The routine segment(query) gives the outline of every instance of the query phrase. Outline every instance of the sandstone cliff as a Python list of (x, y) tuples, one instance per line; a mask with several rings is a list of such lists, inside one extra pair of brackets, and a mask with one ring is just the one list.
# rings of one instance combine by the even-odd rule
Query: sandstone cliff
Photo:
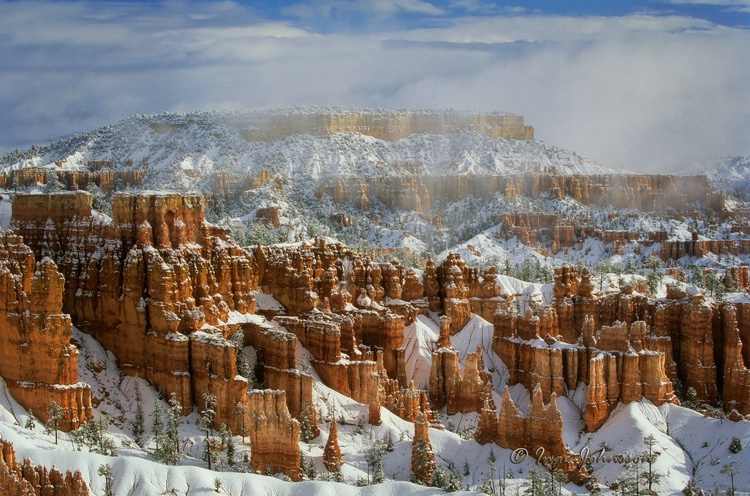
[(70, 317), (62, 312), (62, 302), (64, 290), (64, 278), (51, 258), (45, 258), (37, 263), (33, 254), (20, 238), (10, 233), (0, 234), (0, 335), (0, 373), (5, 379), (9, 390), (16, 400), (27, 409), (32, 409), (43, 423), (47, 420), (47, 412), (53, 401), (63, 408), (63, 416), (59, 426), (63, 430), (72, 430), (92, 417), (90, 386), (78, 382), (77, 358), (79, 350), (71, 343), (72, 333), (72, 323)]

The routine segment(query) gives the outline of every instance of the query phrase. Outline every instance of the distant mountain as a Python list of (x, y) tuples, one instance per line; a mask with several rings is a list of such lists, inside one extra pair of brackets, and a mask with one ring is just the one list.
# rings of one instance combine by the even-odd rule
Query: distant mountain
[(730, 194), (736, 195), (742, 198), (746, 198), (750, 197), (750, 156), (732, 156), (711, 159), (700, 163), (693, 163), (681, 169), (678, 173), (687, 175), (692, 174), (706, 175), (713, 187)]
[(103, 161), (110, 162), (115, 169), (147, 168), (143, 187), (157, 189), (190, 190), (210, 190), (215, 171), (227, 171), (236, 176), (255, 175), (262, 169), (268, 169), (275, 175), (302, 180), (336, 176), (395, 176), (413, 172), (424, 174), (509, 174), (547, 169), (563, 174), (588, 174), (617, 173), (575, 153), (529, 139), (517, 140), (497, 136), (533, 136), (533, 129), (524, 125), (522, 117), (496, 113), (492, 114), (410, 110), (388, 111), (332, 108), (328, 109), (294, 109), (264, 112), (203, 112), (136, 115), (109, 126), (23, 151), (11, 152), (0, 159), (0, 170), (57, 163), (64, 169), (85, 169)]

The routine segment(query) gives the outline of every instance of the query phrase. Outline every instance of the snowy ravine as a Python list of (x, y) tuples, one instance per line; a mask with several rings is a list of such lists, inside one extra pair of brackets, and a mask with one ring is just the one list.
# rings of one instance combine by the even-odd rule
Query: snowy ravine
[[(134, 389), (139, 387), (147, 415), (146, 430), (150, 432), (150, 411), (158, 395), (145, 380), (122, 375), (112, 354), (105, 351), (93, 337), (75, 330), (74, 339), (80, 350), (79, 367), (80, 380), (91, 385), (97, 418), (105, 414), (113, 421), (109, 432), (117, 447), (118, 457), (109, 457), (78, 449), (69, 434), (62, 434), (59, 443), (38, 424), (33, 430), (24, 428), (29, 414), (10, 397), (3, 381), (0, 385), (0, 436), (13, 442), (19, 458), (30, 457), (34, 463), (81, 471), (93, 494), (103, 494), (103, 479), (96, 473), (100, 465), (108, 464), (114, 469), (114, 493), (119, 495), (162, 494), (217, 494), (214, 489), (220, 484), (220, 494), (239, 495), (350, 495), (443, 494), (440, 490), (409, 483), (412, 425), (383, 408), (381, 426), (366, 425), (367, 407), (326, 387), (315, 373), (314, 399), (318, 409), (321, 435), (308, 443), (300, 442), (300, 449), (307, 463), (313, 462), (319, 474), (326, 474), (322, 459), (330, 417), (335, 415), (339, 423), (339, 440), (345, 465), (342, 470), (348, 484), (318, 481), (291, 483), (272, 477), (239, 472), (209, 471), (201, 458), (203, 438), (196, 409), (185, 417), (181, 432), (186, 455), (176, 467), (154, 462), (150, 453), (153, 446), (148, 434), (144, 450), (133, 441), (131, 425), (135, 414)], [(600, 430), (592, 434), (583, 433), (582, 408), (585, 401), (585, 385), (558, 398), (557, 404), (564, 418), (564, 439), (574, 453), (591, 453), (593, 467), (604, 494), (615, 493), (607, 487), (623, 473), (624, 466), (615, 457), (644, 451), (643, 438), (653, 434), (660, 454), (654, 467), (663, 477), (658, 486), (658, 494), (679, 494), (692, 478), (696, 486), (710, 491), (725, 491), (729, 486), (728, 477), (721, 472), (725, 463), (734, 462), (742, 471), (734, 480), (737, 489), (750, 491), (750, 448), (733, 455), (728, 448), (733, 436), (741, 439), (743, 446), (750, 447), (750, 422), (737, 422), (709, 418), (691, 410), (668, 404), (657, 408), (646, 400), (618, 406)], [(523, 493), (525, 480), (536, 463), (530, 456), (518, 464), (511, 451), (492, 444), (481, 446), (472, 439), (477, 414), (459, 414), (447, 417), (444, 412), (438, 415), (447, 430), (430, 429), (430, 438), (438, 464), (455, 468), (470, 494), (475, 494), (485, 477), (492, 452), (498, 472), (506, 474), (509, 494)], [(492, 372), (497, 405), (508, 376), (507, 368), (492, 351), (493, 325), (476, 316), (451, 339), (464, 364), (466, 353), (482, 347), (486, 367)], [(427, 381), (438, 328), (433, 318), (422, 316), (406, 329), (407, 373), (418, 385)], [(388, 482), (357, 488), (355, 482), (368, 479), (366, 455), (375, 440), (391, 438), (395, 449), (386, 454), (384, 468)], [(549, 293), (550, 285), (533, 285), (503, 276), (502, 284), (522, 294)], [(521, 385), (510, 387), (515, 404), (524, 412), (529, 406), (529, 394)], [(242, 461), (251, 449), (235, 435), (237, 467), (248, 467)], [(310, 367), (310, 354), (299, 345), (297, 356), (301, 367)], [(585, 488), (569, 484), (562, 490), (566, 494), (586, 492)]]

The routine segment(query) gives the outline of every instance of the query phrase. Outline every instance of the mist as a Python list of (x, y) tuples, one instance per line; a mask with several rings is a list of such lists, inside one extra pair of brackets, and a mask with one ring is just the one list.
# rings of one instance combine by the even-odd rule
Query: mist
[(149, 6), (139, 4), (49, 3), (0, 3), (0, 61), (4, 68), (0, 83), (0, 151), (46, 143), (60, 136), (87, 131), (137, 113), (223, 109), (258, 109), (301, 105), (403, 108), (447, 108), (518, 113), (534, 126), (537, 139), (590, 157), (607, 166), (637, 171), (666, 172), (678, 164), (724, 155), (750, 155), (750, 84), (750, 32), (718, 25), (703, 20), (672, 16), (577, 17), (526, 15), (442, 19), (440, 27), (411, 29), (366, 29), (363, 35), (349, 32), (319, 33), (302, 22), (268, 20), (232, 2)]

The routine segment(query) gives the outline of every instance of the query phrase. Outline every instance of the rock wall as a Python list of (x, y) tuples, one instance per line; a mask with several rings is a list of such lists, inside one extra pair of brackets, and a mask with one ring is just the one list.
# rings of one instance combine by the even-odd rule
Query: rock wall
[[(235, 348), (226, 342), (230, 329), (222, 327), (230, 311), (251, 312), (255, 309), (253, 291), (257, 286), (256, 265), (253, 255), (228, 242), (226, 232), (204, 222), (202, 197), (171, 194), (136, 195), (120, 194), (114, 196), (112, 220), (92, 212), (90, 193), (76, 193), (19, 195), (14, 202), (11, 227), (25, 238), (33, 252), (58, 260), (66, 281), (62, 308), (80, 329), (93, 335), (118, 358), (121, 367), (126, 373), (144, 377), (169, 396), (174, 392), (186, 411), (190, 411), (207, 388), (228, 400), (216, 414), (235, 428), (234, 405), (243, 401), (245, 386), (236, 382)], [(217, 337), (199, 342), (188, 338), (207, 324), (213, 326)], [(206, 373), (206, 362), (226, 376)], [(202, 361), (191, 362), (191, 352)]]
[(458, 413), (479, 412), (483, 406), (483, 397), (482, 393), (486, 385), (491, 385), (491, 380), (489, 374), (483, 370), (482, 352), (480, 347), (475, 353), (468, 353), (466, 357), (466, 365), (463, 372), (460, 368), (458, 351), (447, 348), (440, 348), (432, 354), (432, 362), (429, 383), (429, 397), (432, 407), (438, 409), (446, 407), (448, 415)]
[[(704, 176), (636, 175), (562, 175), (538, 168), (532, 172), (512, 175), (426, 175), (418, 163), (403, 168), (403, 175), (388, 177), (354, 177), (327, 179), (320, 184), (315, 194), (320, 198), (324, 193), (338, 204), (349, 203), (366, 212), (376, 200), (387, 207), (428, 214), (433, 199), (457, 201), (469, 196), (489, 200), (499, 193), (509, 198), (518, 197), (538, 198), (544, 196), (554, 198), (569, 197), (584, 205), (601, 206), (610, 205), (618, 209), (630, 208), (645, 212), (688, 211), (699, 201), (718, 213), (724, 206), (724, 196), (713, 190)], [(541, 227), (534, 227), (534, 223), (522, 220), (528, 214), (518, 214), (522, 216), (507, 224), (518, 228), (555, 230), (556, 225), (545, 225), (543, 217)], [(570, 242), (572, 224), (562, 224), (556, 233), (560, 242)]]
[(251, 464), (254, 470), (259, 473), (284, 473), (294, 481), (301, 480), (299, 444), (300, 438), (300, 423), (292, 417), (288, 410), (284, 391), (264, 390), (255, 390), (248, 393), (248, 407), (246, 411), (248, 430), (252, 448)]
[(26, 408), (32, 410), (41, 421), (46, 422), (48, 410), (53, 401), (63, 408), (63, 416), (58, 428), (66, 431), (74, 429), (92, 417), (91, 392), (88, 385), (78, 382), (77, 358), (78, 350), (72, 343), (72, 323), (70, 317), (62, 312), (62, 303), (64, 288), (64, 278), (51, 258), (45, 258), (37, 263), (31, 250), (22, 242), (21, 238), (11, 233), (0, 234), (0, 374), (5, 378), (8, 389), (17, 401)]
[(308, 134), (316, 136), (324, 136), (331, 133), (354, 132), (385, 140), (398, 140), (418, 133), (449, 134), (467, 128), (494, 138), (501, 137), (526, 140), (533, 139), (533, 127), (524, 125), (523, 116), (493, 113), (489, 114), (450, 111), (434, 112), (406, 111), (384, 111), (375, 113), (350, 111), (340, 112), (314, 112), (306, 113), (250, 116), (235, 124), (248, 141), (270, 141), (295, 134)]
[(598, 430), (618, 402), (640, 401), (644, 397), (657, 405), (677, 401), (675, 392), (679, 381), (685, 389), (694, 388), (699, 402), (714, 404), (721, 399), (727, 412), (735, 408), (739, 414), (746, 415), (748, 410), (746, 381), (749, 373), (743, 349), (750, 323), (743, 305), (715, 304), (699, 292), (688, 293), (675, 286), (668, 287), (667, 299), (651, 300), (641, 287), (639, 292), (630, 284), (623, 285), (618, 292), (604, 294), (594, 293), (588, 272), (579, 273), (573, 267), (555, 270), (555, 301), (550, 306), (540, 305), (518, 316), (513, 305), (495, 314), (493, 349), (508, 366), (511, 384), (522, 383), (530, 392), (538, 387), (544, 400), (576, 388), (581, 381), (588, 385), (584, 418), (588, 431)]
[(40, 184), (47, 184), (52, 170), (56, 173), (60, 182), (67, 191), (86, 190), (96, 185), (103, 193), (112, 193), (117, 189), (138, 186), (142, 183), (146, 173), (146, 169), (121, 170), (111, 170), (113, 164), (109, 163), (110, 170), (96, 170), (96, 164), (91, 164), (92, 170), (69, 170), (65, 169), (59, 170), (37, 167), (30, 167), (12, 170), (5, 172), (0, 172), (0, 186), (10, 190), (15, 190), (33, 187)]

